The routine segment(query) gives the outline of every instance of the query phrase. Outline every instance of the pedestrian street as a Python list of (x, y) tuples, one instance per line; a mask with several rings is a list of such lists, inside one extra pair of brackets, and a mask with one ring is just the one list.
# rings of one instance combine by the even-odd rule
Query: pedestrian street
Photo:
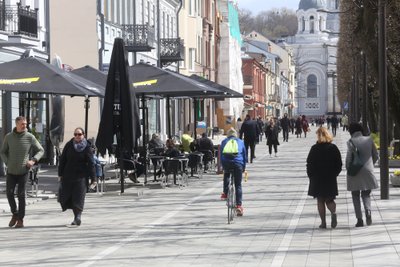
[[(381, 266), (399, 266), (400, 232), (399, 223), (400, 189), (390, 187), (390, 200), (380, 200), (380, 190), (372, 192), (372, 225), (359, 228), (353, 227), (356, 222), (350, 193), (346, 191), (345, 169), (338, 178), (339, 190), (337, 201), (338, 227), (330, 230), (330, 217), (327, 213), (328, 229), (318, 229), (320, 221), (315, 200), (307, 196), (308, 180), (306, 173), (306, 159), (309, 149), (316, 142), (315, 127), (311, 127), (311, 131), (305, 139), (289, 134), (289, 142), (282, 142), (278, 149), (278, 157), (269, 157), (264, 139), (256, 148), (256, 159), (247, 168), (249, 176), (248, 181), (243, 183), (243, 198), (244, 216), (236, 219), (228, 226), (226, 204), (219, 199), (222, 188), (222, 175), (206, 173), (202, 179), (189, 178), (189, 187), (168, 187), (164, 189), (143, 189), (143, 195), (137, 196), (137, 188), (129, 187), (122, 196), (115, 192), (107, 192), (103, 195), (87, 194), (81, 227), (75, 228), (65, 227), (74, 219), (71, 210), (63, 213), (56, 199), (43, 200), (27, 206), (24, 229), (16, 229), (7, 227), (10, 216), (9, 211), (0, 215), (0, 238), (2, 242), (0, 253), (0, 266), (187, 266)], [(338, 145), (344, 161), (349, 133), (339, 130), (334, 142)], [(379, 179), (379, 169), (375, 168)]]

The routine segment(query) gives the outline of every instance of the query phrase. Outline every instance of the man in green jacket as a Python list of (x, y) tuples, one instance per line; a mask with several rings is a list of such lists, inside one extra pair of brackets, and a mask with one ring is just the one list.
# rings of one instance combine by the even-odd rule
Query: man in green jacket
[[(13, 227), (20, 228), (24, 227), (23, 221), (25, 214), (25, 208), (26, 204), (25, 197), (25, 186), (27, 181), (29, 169), (40, 160), (44, 153), (44, 150), (36, 138), (31, 133), (27, 132), (27, 122), (25, 117), (20, 116), (15, 119), (16, 128), (5, 136), (3, 144), (0, 151), (0, 155), (7, 168), (6, 188), (8, 200), (12, 214), (12, 218), (9, 223), (9, 227)], [(15, 189), (18, 184), (17, 196), (19, 204), (18, 205), (18, 211), (14, 195)]]

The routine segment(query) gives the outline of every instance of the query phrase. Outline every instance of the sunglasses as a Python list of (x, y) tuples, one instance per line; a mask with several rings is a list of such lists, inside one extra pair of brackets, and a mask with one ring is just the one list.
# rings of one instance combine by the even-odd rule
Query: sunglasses
[(82, 136), (84, 134), (82, 133), (74, 133), (74, 136)]

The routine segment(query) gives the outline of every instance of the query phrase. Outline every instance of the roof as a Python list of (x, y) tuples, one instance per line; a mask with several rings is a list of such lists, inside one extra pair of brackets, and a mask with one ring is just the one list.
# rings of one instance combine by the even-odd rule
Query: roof
[(299, 9), (305, 10), (312, 9), (317, 9), (326, 8), (326, 0), (301, 0), (299, 4)]

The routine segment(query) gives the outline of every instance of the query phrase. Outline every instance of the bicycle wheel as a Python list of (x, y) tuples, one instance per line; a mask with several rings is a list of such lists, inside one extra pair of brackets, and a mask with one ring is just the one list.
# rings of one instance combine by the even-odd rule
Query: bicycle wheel
[(230, 183), (228, 191), (227, 202), (227, 209), (228, 215), (227, 213), (228, 219), (228, 224), (230, 224), (233, 220), (235, 209), (235, 192), (234, 185), (231, 183)]

